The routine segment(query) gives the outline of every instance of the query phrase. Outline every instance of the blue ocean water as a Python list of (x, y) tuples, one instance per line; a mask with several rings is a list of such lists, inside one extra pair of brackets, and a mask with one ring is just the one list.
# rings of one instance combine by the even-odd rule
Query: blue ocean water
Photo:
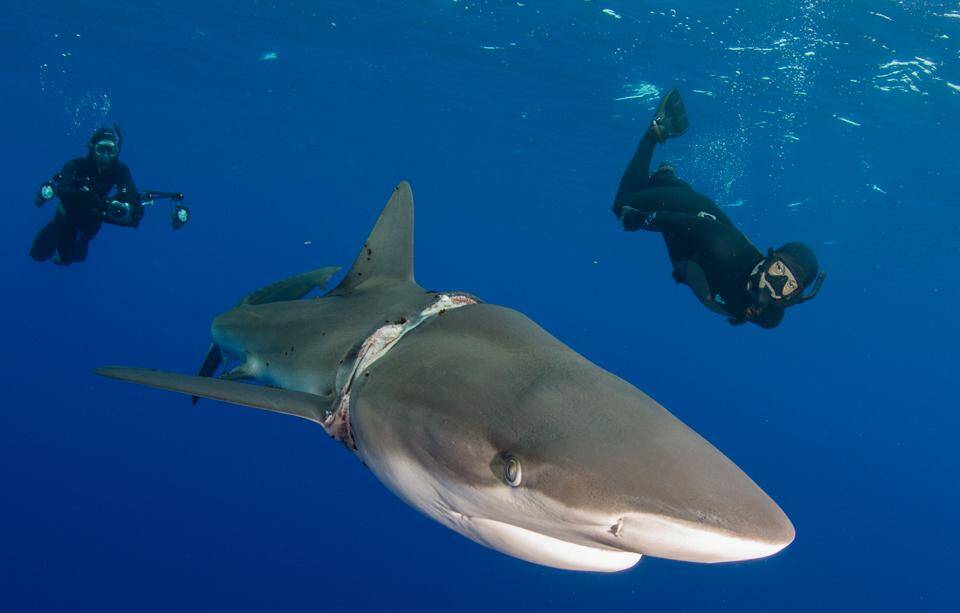
[[(672, 611), (951, 610), (957, 606), (957, 382), (958, 131), (960, 127), (960, 4), (915, 0), (762, 2), (380, 0), (366, 2), (140, 1), (121, 4), (7, 0), (0, 21), (5, 222), (0, 228), (4, 290), (3, 408), (0, 412), (0, 611), (343, 610), (615, 610)], [(349, 265), (396, 182), (410, 179), (416, 200), (416, 277), (426, 287), (459, 289), (520, 310), (591, 360), (644, 390), (728, 455), (780, 504), (798, 528), (796, 542), (770, 559), (712, 566), (645, 558), (632, 570), (610, 575), (560, 571), (528, 564), (476, 545), (408, 508), (320, 429), (307, 422), (213, 402), (192, 407), (183, 397), (95, 378), (93, 367), (120, 363), (194, 372), (208, 344), (210, 320), (253, 288), (322, 265)], [(660, 237), (622, 231), (609, 211), (619, 178), (661, 95), (673, 86), (684, 92), (692, 129), (660, 150), (697, 189), (716, 199), (761, 249), (800, 239), (814, 247), (829, 275), (818, 299), (790, 311), (780, 328), (730, 327), (674, 283)], [(37, 185), (83, 149), (93, 128), (119, 122), (126, 138), (123, 155), (140, 187), (184, 191), (196, 218), (173, 233), (164, 209), (151, 209), (138, 230), (104, 227), (84, 264), (58, 268), (26, 258), (30, 243), (53, 209), (31, 206)]]

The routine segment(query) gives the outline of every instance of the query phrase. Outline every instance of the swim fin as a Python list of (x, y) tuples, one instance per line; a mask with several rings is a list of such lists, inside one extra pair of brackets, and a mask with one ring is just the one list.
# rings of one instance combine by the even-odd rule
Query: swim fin
[(678, 90), (674, 88), (667, 93), (661, 101), (659, 105), (653, 120), (653, 128), (657, 135), (660, 143), (664, 143), (667, 139), (679, 136), (686, 132), (689, 127), (687, 115), (683, 101)]

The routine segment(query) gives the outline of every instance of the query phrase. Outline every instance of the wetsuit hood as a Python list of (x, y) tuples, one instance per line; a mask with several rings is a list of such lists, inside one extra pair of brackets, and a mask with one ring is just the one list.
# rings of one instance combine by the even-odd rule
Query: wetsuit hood
[(647, 185), (649, 187), (681, 187), (690, 188), (689, 184), (678, 178), (674, 166), (668, 162), (664, 161), (658, 167), (650, 176)]
[(96, 159), (95, 148), (98, 143), (105, 141), (113, 142), (116, 146), (117, 152), (114, 161), (119, 158), (120, 151), (122, 147), (123, 139), (118, 125), (114, 124), (113, 128), (103, 127), (98, 128), (92, 135), (87, 143), (88, 153), (89, 159)]
[[(774, 304), (784, 308), (800, 304), (815, 297), (819, 292), (825, 277), (826, 273), (820, 270), (816, 256), (810, 248), (800, 242), (790, 242), (777, 249), (768, 249), (767, 256), (757, 263), (750, 275), (748, 285), (750, 293), (758, 306), (764, 309)], [(799, 287), (788, 296), (776, 298), (770, 293), (774, 291), (782, 296), (783, 288), (787, 276), (773, 277), (766, 276), (769, 267), (777, 261), (782, 262), (797, 281)], [(764, 284), (774, 289), (761, 289)], [(812, 286), (811, 292), (803, 293)]]
[(779, 258), (793, 273), (800, 283), (802, 290), (809, 288), (815, 281), (819, 273), (819, 263), (813, 251), (803, 243), (797, 242), (789, 242), (775, 250), (768, 252), (768, 262), (773, 258)]
[(676, 173), (675, 169), (672, 164), (666, 161), (662, 161), (654, 172), (652, 176), (661, 176), (665, 178), (676, 178)]

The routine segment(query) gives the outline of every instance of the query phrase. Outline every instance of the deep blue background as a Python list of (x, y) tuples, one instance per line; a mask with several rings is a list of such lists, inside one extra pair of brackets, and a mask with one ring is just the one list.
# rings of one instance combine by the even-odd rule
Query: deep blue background
[[(957, 606), (957, 438), (958, 164), (960, 12), (956, 3), (905, 1), (690, 2), (560, 1), (107, 2), (6, 2), (0, 22), (0, 59), (4, 222), (0, 227), (4, 399), (0, 411), (0, 611), (334, 610), (942, 610)], [(425, 287), (464, 290), (523, 311), (582, 354), (643, 389), (725, 452), (782, 505), (797, 527), (796, 543), (768, 560), (713, 566), (644, 559), (632, 570), (613, 575), (571, 573), (530, 565), (475, 545), (402, 504), (353, 458), (310, 423), (207, 401), (193, 409), (183, 397), (94, 378), (90, 369), (110, 362), (193, 372), (207, 346), (209, 321), (249, 291), (281, 277), (325, 264), (349, 265), (395, 182), (410, 179), (417, 201), (417, 277)], [(830, 276), (818, 300), (791, 310), (778, 330), (728, 326), (672, 281), (662, 242), (655, 235), (622, 233), (609, 210), (618, 179), (662, 92), (676, 85), (684, 92), (693, 127), (662, 150), (686, 179), (721, 203), (760, 248), (800, 239), (814, 246)], [(53, 212), (31, 206), (36, 185), (77, 154), (93, 128), (118, 121), (127, 137), (123, 155), (140, 187), (185, 191), (196, 215), (190, 226), (174, 234), (162, 209), (150, 210), (138, 231), (105, 226), (84, 265), (61, 268), (25, 257), (33, 235)]]

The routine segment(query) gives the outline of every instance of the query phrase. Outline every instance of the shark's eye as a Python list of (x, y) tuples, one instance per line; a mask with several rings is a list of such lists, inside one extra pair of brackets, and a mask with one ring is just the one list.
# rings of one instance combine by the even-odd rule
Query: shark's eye
[(519, 459), (513, 456), (505, 456), (503, 467), (503, 476), (505, 481), (512, 487), (517, 487), (520, 485), (522, 478), (522, 468)]

